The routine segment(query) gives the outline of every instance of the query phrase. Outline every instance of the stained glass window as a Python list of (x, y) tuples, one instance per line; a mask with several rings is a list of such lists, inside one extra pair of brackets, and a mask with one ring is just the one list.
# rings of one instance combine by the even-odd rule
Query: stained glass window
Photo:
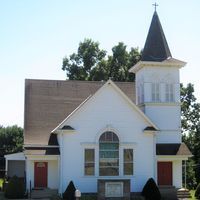
[(119, 141), (118, 136), (114, 133), (110, 131), (107, 131), (100, 136), (99, 143), (99, 175), (102, 176), (118, 176), (119, 174)]

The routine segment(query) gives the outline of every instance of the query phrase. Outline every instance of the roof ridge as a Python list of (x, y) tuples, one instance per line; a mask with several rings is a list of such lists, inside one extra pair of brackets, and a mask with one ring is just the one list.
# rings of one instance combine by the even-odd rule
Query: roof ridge
[[(101, 84), (108, 82), (104, 80), (102, 81), (94, 81), (80, 80), (61, 80), (47, 79), (24, 79), (27, 81), (50, 81), (54, 82), (52, 81), (59, 82), (73, 82), (88, 83), (103, 83)], [(126, 84), (135, 82), (133, 81), (114, 81), (112, 82)]]

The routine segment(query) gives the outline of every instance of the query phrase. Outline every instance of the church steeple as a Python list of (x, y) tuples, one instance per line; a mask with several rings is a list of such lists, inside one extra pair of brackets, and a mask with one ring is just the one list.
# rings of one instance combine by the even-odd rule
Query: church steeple
[(172, 57), (170, 50), (168, 46), (167, 41), (164, 34), (159, 18), (157, 13), (156, 10), (155, 10), (151, 23), (148, 34), (143, 51), (141, 61), (153, 61), (160, 62), (165, 60), (170, 57)]

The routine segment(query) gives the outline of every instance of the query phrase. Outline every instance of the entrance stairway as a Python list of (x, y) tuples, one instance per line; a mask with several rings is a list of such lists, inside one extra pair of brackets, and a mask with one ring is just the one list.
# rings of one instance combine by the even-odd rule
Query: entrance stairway
[(161, 192), (162, 199), (167, 200), (177, 200), (177, 189), (173, 186), (159, 186), (160, 194)]
[(36, 188), (38, 189), (32, 189), (31, 193), (30, 195), (31, 199), (48, 199), (54, 195), (57, 195), (58, 194), (58, 190), (54, 189), (44, 188), (39, 189), (41, 188)]
[(180, 189), (178, 189), (177, 192), (177, 198), (180, 200), (184, 199), (188, 199), (192, 197), (191, 196), (188, 189), (182, 188)]
[(189, 192), (190, 191), (184, 188), (178, 189), (178, 190), (173, 186), (159, 186), (159, 188), (161, 195), (164, 200), (186, 200), (190, 198), (191, 198), (191, 196)]

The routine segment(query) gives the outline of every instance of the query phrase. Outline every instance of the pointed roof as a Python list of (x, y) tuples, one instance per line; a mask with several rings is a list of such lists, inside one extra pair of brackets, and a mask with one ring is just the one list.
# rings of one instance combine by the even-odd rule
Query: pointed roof
[(168, 46), (167, 41), (164, 34), (159, 18), (157, 12), (155, 11), (152, 19), (148, 34), (145, 45), (143, 51), (141, 60), (144, 61), (153, 61), (160, 62), (170, 57), (172, 57), (170, 50)]
[[(25, 104), (24, 133), (25, 145), (32, 145), (37, 144), (44, 145), (48, 145), (48, 143), (52, 130), (71, 113), (87, 98), (92, 95), (100, 88), (105, 84), (105, 82), (99, 81), (93, 81), (57, 80), (43, 80), (25, 79)], [(135, 101), (135, 82), (114, 82), (134, 103)], [(69, 129), (69, 127), (63, 127), (65, 128)]]
[(160, 143), (156, 144), (156, 155), (168, 156), (171, 155), (184, 156), (191, 157), (192, 155), (192, 154), (188, 148), (185, 144), (185, 143)]
[(136, 105), (119, 87), (111, 80), (109, 79), (104, 85), (97, 90), (94, 94), (90, 96), (84, 101), (71, 113), (67, 116), (66, 117), (61, 123), (57, 125), (57, 127), (53, 129), (51, 133), (63, 133), (59, 131), (62, 130), (60, 131), (64, 130), (60, 127), (66, 126), (65, 125), (71, 117), (75, 115), (77, 112), (81, 110), (83, 106), (89, 103), (92, 99), (96, 98), (97, 94), (101, 92), (100, 91), (104, 90), (106, 87), (110, 86), (122, 96), (136, 112), (148, 123), (153, 130), (151, 131), (155, 131), (159, 129), (158, 128)]

